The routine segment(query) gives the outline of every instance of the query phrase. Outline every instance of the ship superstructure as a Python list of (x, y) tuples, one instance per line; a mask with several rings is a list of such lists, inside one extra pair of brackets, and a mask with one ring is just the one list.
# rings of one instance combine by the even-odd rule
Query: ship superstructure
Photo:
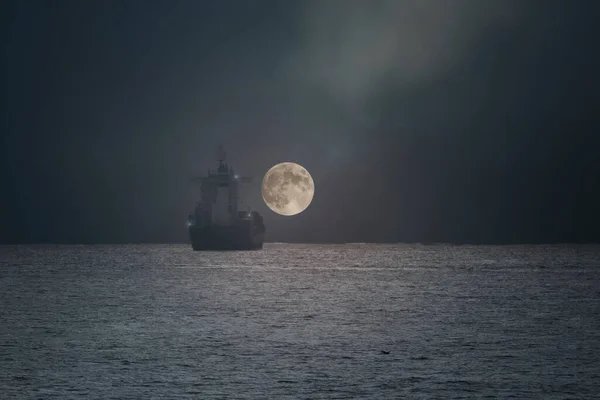
[(239, 184), (252, 181), (250, 177), (242, 177), (234, 173), (233, 169), (225, 163), (226, 153), (220, 146), (217, 155), (218, 166), (216, 171), (208, 170), (208, 176), (194, 178), (191, 180), (199, 185), (201, 197), (188, 221), (190, 240), (194, 250), (246, 250), (263, 248), (265, 229), (262, 216), (257, 211), (245, 211), (239, 209)]

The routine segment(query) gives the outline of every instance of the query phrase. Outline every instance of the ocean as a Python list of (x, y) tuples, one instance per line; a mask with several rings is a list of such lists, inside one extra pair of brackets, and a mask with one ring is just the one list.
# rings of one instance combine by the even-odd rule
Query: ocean
[(251, 252), (194, 252), (186, 245), (0, 246), (0, 399), (457, 399), (472, 398), (591, 399), (600, 397), (600, 246), (568, 245), (528, 246), (381, 245), (371, 244), (323, 245), (267, 244), (263, 250)]

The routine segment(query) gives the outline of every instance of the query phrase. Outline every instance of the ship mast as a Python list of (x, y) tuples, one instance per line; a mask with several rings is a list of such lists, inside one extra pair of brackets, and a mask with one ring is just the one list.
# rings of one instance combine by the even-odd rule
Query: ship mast
[(226, 158), (226, 153), (222, 145), (219, 145), (218, 149), (217, 150), (217, 161), (219, 162), (219, 166), (221, 166), (225, 160)]

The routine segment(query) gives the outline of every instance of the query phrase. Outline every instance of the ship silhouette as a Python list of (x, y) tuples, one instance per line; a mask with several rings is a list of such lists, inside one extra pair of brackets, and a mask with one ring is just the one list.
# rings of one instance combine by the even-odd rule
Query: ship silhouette
[(199, 185), (201, 198), (188, 218), (189, 237), (193, 249), (197, 251), (204, 250), (253, 250), (262, 248), (266, 231), (262, 216), (256, 211), (247, 211), (239, 210), (238, 186), (242, 183), (252, 182), (250, 177), (242, 177), (234, 173), (233, 169), (225, 163), (226, 153), (221, 145), (217, 154), (218, 168), (214, 171), (208, 170), (207, 176), (191, 178), (193, 182)]

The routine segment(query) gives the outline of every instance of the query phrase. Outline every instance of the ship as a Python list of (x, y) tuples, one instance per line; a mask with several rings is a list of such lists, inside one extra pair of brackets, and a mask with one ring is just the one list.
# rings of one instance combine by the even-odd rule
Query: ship
[(240, 200), (238, 194), (239, 184), (253, 181), (251, 177), (242, 177), (235, 173), (233, 169), (225, 163), (226, 153), (221, 145), (217, 153), (217, 159), (218, 165), (216, 170), (209, 169), (207, 176), (191, 178), (192, 182), (198, 184), (200, 191), (200, 199), (188, 219), (189, 240), (194, 251), (241, 250), (254, 250), (262, 248), (266, 231), (262, 216), (259, 212), (239, 209)]

